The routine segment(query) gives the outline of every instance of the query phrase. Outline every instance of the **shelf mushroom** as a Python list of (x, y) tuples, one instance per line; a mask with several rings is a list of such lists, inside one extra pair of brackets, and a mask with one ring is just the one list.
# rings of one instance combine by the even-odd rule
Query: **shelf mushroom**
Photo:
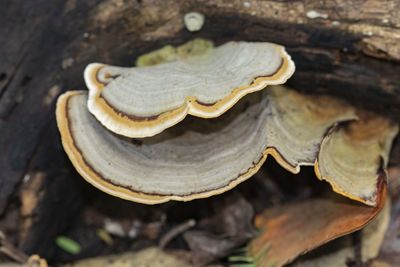
[(315, 172), (320, 179), (325, 180), (330, 183), (334, 191), (351, 198), (372, 206), (376, 205), (379, 180), (386, 180), (386, 168), (391, 147), (394, 139), (398, 132), (398, 126), (387, 119), (369, 112), (360, 112), (359, 110), (358, 115), (359, 119), (340, 126), (332, 128), (322, 142), (320, 150), (315, 166)]
[[(84, 76), (90, 91), (77, 91), (64, 93), (58, 100), (56, 114), (64, 148), (76, 169), (87, 181), (107, 193), (129, 200), (147, 204), (154, 204), (174, 200), (186, 201), (210, 196), (227, 191), (256, 173), (268, 156), (272, 155), (282, 167), (293, 173), (298, 173), (301, 166), (313, 164), (317, 177), (330, 183), (334, 191), (372, 206), (376, 205), (378, 184), (385, 179), (385, 169), (392, 142), (399, 128), (388, 120), (375, 115), (365, 113), (333, 97), (302, 94), (281, 86), (294, 72), (294, 64), (282, 46), (269, 43), (230, 42), (214, 49), (208, 41), (207, 48), (200, 54), (174, 57), (174, 61), (157, 65), (132, 68), (123, 68), (94, 63), (87, 66)], [(183, 120), (189, 114), (193, 115), (174, 127), (170, 127)], [(268, 85), (273, 85), (267, 90), (259, 92)], [(201, 118), (215, 118), (207, 120)]]
[(328, 129), (337, 122), (355, 118), (354, 109), (339, 100), (323, 96), (306, 96), (278, 85), (260, 93), (250, 95), (243, 99), (228, 112), (219, 118), (212, 120), (193, 118), (187, 119), (177, 127), (173, 127), (154, 137), (142, 139), (132, 139), (117, 135), (103, 127), (88, 111), (86, 105), (88, 96), (86, 91), (76, 91), (68, 92), (59, 98), (57, 105), (57, 121), (61, 134), (64, 148), (78, 172), (90, 183), (109, 194), (140, 203), (152, 204), (175, 200), (187, 201), (192, 199), (206, 197), (227, 191), (256, 173), (270, 153), (282, 166), (293, 172), (298, 172), (301, 165), (313, 165), (319, 150), (319, 145)]
[(219, 116), (230, 108), (240, 99), (247, 94), (264, 89), (268, 85), (276, 85), (283, 84), (293, 74), (295, 67), (293, 62), (282, 46), (270, 43), (229, 42), (214, 49), (210, 49), (206, 53), (154, 66), (126, 68), (94, 63), (87, 66), (84, 73), (85, 82), (89, 90), (88, 105), (89, 110), (106, 128), (118, 134), (133, 138), (139, 138), (153, 136), (176, 124), (181, 121), (189, 114), (197, 117), (210, 118)]

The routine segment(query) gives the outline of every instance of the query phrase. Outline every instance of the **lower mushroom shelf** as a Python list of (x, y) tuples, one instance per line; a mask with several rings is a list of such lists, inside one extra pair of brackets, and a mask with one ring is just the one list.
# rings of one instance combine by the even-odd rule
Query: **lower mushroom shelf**
[[(269, 154), (273, 156), (281, 166), (295, 173), (299, 172), (301, 165), (313, 165), (319, 152), (321, 143), (328, 130), (340, 122), (356, 119), (355, 109), (333, 98), (322, 96), (306, 96), (283, 87), (271, 87), (266, 93), (250, 95), (241, 101), (230, 111), (217, 119), (209, 120), (190, 118), (163, 133), (151, 138), (139, 139), (130, 139), (114, 134), (102, 126), (87, 110), (87, 95), (85, 91), (68, 92), (59, 99), (57, 106), (57, 120), (64, 148), (78, 172), (90, 183), (109, 194), (133, 201), (149, 204), (161, 203), (171, 200), (180, 200), (185, 201), (206, 197), (227, 191), (256, 173)], [(348, 178), (350, 184), (358, 181), (357, 172), (352, 172)], [(351, 197), (364, 201), (362, 197), (357, 196), (358, 192), (352, 192)], [(390, 148), (392, 134), (385, 141)], [(377, 169), (371, 168), (372, 175), (376, 174)], [(374, 201), (369, 199), (367, 204), (374, 205)], [(335, 177), (335, 173), (328, 173), (328, 177)], [(397, 131), (396, 127), (391, 127), (393, 133)], [(327, 180), (334, 185), (336, 180)], [(327, 146), (327, 154), (332, 153)], [(379, 155), (388, 151), (384, 150)]]

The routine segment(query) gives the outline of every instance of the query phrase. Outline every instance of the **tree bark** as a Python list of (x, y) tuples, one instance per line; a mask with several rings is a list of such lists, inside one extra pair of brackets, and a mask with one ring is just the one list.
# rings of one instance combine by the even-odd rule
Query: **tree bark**
[[(82, 74), (85, 65), (91, 62), (104, 62), (110, 64), (132, 66), (136, 56), (167, 44), (178, 44), (196, 37), (208, 38), (219, 44), (230, 40), (269, 41), (285, 45), (295, 61), (297, 69), (289, 84), (297, 90), (333, 94), (357, 104), (389, 115), (398, 120), (400, 115), (400, 0), (358, 0), (354, 1), (328, 0), (289, 1), (159, 0), (38, 0), (32, 1), (20, 0), (6, 1), (0, 2), (0, 151), (0, 213), (6, 213), (12, 200), (22, 196), (23, 189), (32, 174), (40, 173), (44, 176), (35, 211), (27, 217), (35, 223), (28, 223), (25, 215), (20, 217), (26, 231), (19, 244), (28, 252), (48, 253), (47, 249), (57, 233), (66, 227), (68, 221), (73, 219), (82, 201), (79, 188), (82, 183), (71, 181), (71, 176), (76, 175), (63, 152), (55, 126), (54, 109), (56, 97), (64, 91), (74, 89), (85, 89)], [(183, 26), (183, 15), (191, 11), (202, 12), (206, 17), (205, 25), (199, 33), (190, 33)], [(39, 226), (49, 224), (50, 219), (53, 228), (45, 236), (46, 227)], [(40, 238), (44, 238), (42, 246), (37, 245)]]

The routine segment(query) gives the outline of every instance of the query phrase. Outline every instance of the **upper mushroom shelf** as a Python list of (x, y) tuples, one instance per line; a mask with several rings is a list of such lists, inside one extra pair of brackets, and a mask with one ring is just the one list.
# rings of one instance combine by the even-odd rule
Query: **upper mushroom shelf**
[(187, 114), (204, 118), (211, 118), (219, 116), (230, 108), (241, 98), (247, 94), (264, 89), (268, 85), (274, 85), (283, 84), (293, 74), (295, 67), (290, 57), (282, 46), (270, 43), (229, 42), (203, 54), (185, 58), (181, 58), (176, 61), (160, 64), (155, 66), (130, 68), (116, 67), (98, 63), (93, 63), (87, 66), (84, 73), (85, 81), (89, 91), (88, 106), (89, 110), (106, 128), (118, 134), (133, 138), (147, 137), (155, 135), (183, 120)]

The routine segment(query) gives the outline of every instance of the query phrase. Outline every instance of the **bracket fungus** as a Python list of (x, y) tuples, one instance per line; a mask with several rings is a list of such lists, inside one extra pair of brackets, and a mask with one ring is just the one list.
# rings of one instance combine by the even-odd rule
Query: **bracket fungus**
[(85, 82), (89, 90), (88, 107), (90, 112), (108, 129), (118, 134), (133, 138), (149, 137), (157, 134), (183, 120), (188, 114), (204, 118), (211, 118), (219, 116), (230, 108), (240, 99), (247, 94), (264, 89), (268, 85), (276, 85), (283, 84), (293, 74), (295, 67), (293, 62), (282, 46), (270, 43), (229, 42), (203, 54), (190, 57), (154, 66), (128, 68), (111, 66), (98, 63), (93, 63), (87, 66), (84, 73)]
[(75, 167), (85, 179), (103, 191), (125, 199), (148, 204), (160, 203), (170, 200), (189, 200), (218, 194), (230, 189), (254, 174), (264, 162), (269, 153), (284, 167), (293, 172), (299, 172), (299, 165), (313, 165), (318, 151), (320, 142), (330, 127), (337, 122), (354, 118), (353, 110), (340, 101), (326, 97), (307, 97), (279, 85), (259, 94), (253, 94), (243, 99), (231, 110), (216, 120), (206, 120), (195, 118), (184, 121), (180, 127), (174, 127), (154, 137), (138, 140), (134, 140), (114, 134), (102, 126), (86, 109), (87, 93), (83, 91), (68, 92), (59, 98), (57, 106), (57, 119), (64, 147)]
[[(192, 56), (174, 55), (170, 62), (147, 66), (152, 63), (170, 59), (160, 50), (141, 60), (143, 66), (134, 68), (123, 68), (94, 63), (86, 67), (84, 75), (89, 91), (66, 92), (57, 102), (57, 121), (65, 150), (78, 172), (90, 183), (109, 194), (140, 203), (153, 204), (174, 200), (187, 201), (225, 192), (255, 174), (268, 156), (272, 155), (281, 166), (293, 173), (298, 173), (303, 165), (313, 165), (318, 178), (328, 181), (336, 192), (369, 205), (376, 205), (377, 187), (384, 178), (386, 164), (392, 141), (399, 129), (387, 120), (376, 115), (366, 115), (357, 109), (333, 97), (302, 94), (281, 86), (294, 72), (294, 64), (284, 48), (276, 44), (264, 43), (229, 42), (214, 49), (211, 42), (207, 42)], [(186, 118), (187, 113), (193, 115), (175, 127), (170, 127)], [(274, 85), (267, 90), (259, 92), (268, 85)], [(201, 119), (219, 117), (211, 120)], [(182, 49), (187, 50), (186, 44)]]
[(398, 126), (387, 119), (364, 111), (357, 114), (360, 119), (332, 128), (322, 142), (317, 161), (315, 165), (315, 171), (318, 177), (329, 182), (335, 191), (348, 197), (365, 203), (369, 205), (376, 205), (377, 187), (380, 179), (386, 179), (386, 167), (388, 163), (388, 159), (393, 140), (398, 132)]

